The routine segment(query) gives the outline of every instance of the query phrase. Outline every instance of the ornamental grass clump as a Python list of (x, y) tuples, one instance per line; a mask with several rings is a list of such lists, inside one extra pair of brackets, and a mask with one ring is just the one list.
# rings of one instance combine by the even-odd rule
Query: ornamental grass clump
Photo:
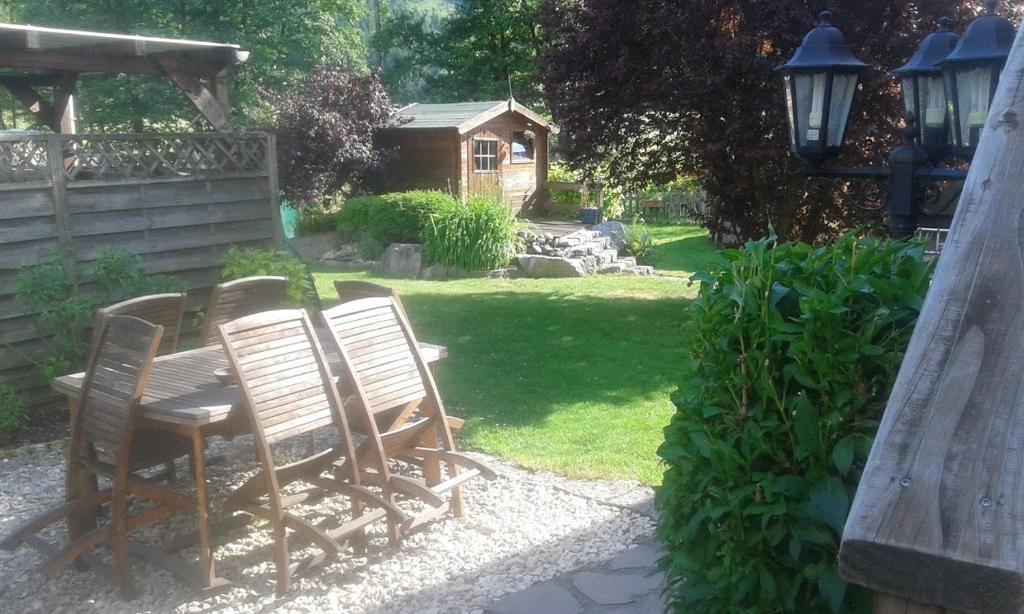
[(499, 197), (478, 196), (471, 198), (465, 206), (455, 202), (434, 212), (423, 231), (423, 251), (426, 261), (469, 271), (483, 271), (507, 266), (518, 251), (519, 241), (517, 234), (519, 224), (503, 199)]
[(749, 243), (742, 249), (725, 251), (723, 268), (694, 278), (701, 286), (692, 307), (694, 342), (690, 352), (696, 366), (673, 400), (677, 408), (658, 453), (667, 467), (656, 501), (662, 517), (656, 534), (668, 553), (661, 562), (668, 576), (670, 605), (678, 612), (848, 612), (870, 609), (869, 596), (839, 579), (836, 568), (839, 541), (857, 483), (928, 286), (930, 270), (919, 243), (882, 241), (846, 235), (834, 244), (818, 248), (800, 243), (777, 243), (774, 237)]

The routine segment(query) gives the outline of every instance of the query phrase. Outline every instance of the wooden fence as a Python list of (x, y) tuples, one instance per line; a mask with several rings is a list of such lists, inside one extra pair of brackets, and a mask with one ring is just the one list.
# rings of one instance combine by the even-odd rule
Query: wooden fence
[(73, 268), (84, 269), (105, 249), (115, 247), (144, 257), (148, 272), (171, 275), (180, 279), (190, 291), (193, 304), (203, 300), (204, 290), (217, 282), (221, 256), (232, 245), (251, 246), (272, 244), (280, 238), (274, 137), (260, 133), (217, 133), (211, 134), (139, 135), (110, 134), (70, 135), (0, 135), (0, 377), (22, 392), (31, 403), (48, 397), (48, 391), (32, 368), (32, 358), (44, 347), (30, 315), (14, 296), (19, 269), (59, 254)]

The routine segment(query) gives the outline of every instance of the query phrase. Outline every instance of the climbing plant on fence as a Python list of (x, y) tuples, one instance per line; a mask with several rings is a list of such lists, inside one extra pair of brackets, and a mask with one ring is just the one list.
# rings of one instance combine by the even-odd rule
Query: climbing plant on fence
[(692, 308), (695, 331), (692, 353), (696, 366), (674, 398), (676, 409), (659, 452), (667, 467), (656, 501), (662, 516), (657, 534), (668, 553), (662, 562), (669, 579), (671, 604), (679, 612), (855, 612), (869, 606), (863, 594), (844, 584), (835, 572), (839, 540), (859, 476), (929, 283), (930, 266), (922, 259), (923, 249), (916, 243), (879, 241), (847, 235), (833, 245), (817, 248), (801, 243), (777, 243), (774, 237), (747, 243), (743, 249), (725, 251), (722, 269), (694, 277), (701, 287)]

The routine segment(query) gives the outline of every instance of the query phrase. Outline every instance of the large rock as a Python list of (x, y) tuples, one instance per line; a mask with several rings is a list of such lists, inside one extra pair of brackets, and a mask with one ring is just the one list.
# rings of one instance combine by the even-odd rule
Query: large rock
[(527, 277), (536, 278), (554, 278), (583, 277), (594, 273), (596, 268), (590, 258), (579, 259), (532, 255), (520, 255), (518, 259), (519, 265)]
[(627, 233), (625, 225), (619, 221), (609, 221), (593, 226), (591, 230), (597, 232), (602, 236), (608, 237), (613, 247), (621, 253), (627, 241)]
[(287, 241), (294, 252), (302, 258), (313, 260), (317, 260), (322, 258), (336, 248), (340, 242), (340, 238), (338, 233), (332, 231), (301, 236), (297, 236)]
[(385, 251), (380, 261), (379, 270), (383, 276), (390, 277), (413, 279), (419, 278), (422, 268), (422, 249), (420, 244), (391, 244)]

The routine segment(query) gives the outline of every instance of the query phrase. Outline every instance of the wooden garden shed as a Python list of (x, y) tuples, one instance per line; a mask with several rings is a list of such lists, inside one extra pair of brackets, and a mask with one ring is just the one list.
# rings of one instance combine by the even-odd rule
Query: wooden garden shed
[(548, 154), (549, 134), (557, 133), (558, 127), (511, 98), (504, 101), (471, 102), (439, 104), (411, 104), (399, 110), (392, 126), (378, 130), (375, 136), (376, 146), (394, 151), (395, 158), (389, 176), (394, 189), (437, 189), (457, 194), (463, 200), (475, 194), (502, 194), (517, 213), (533, 207), (541, 195), (548, 176)]

